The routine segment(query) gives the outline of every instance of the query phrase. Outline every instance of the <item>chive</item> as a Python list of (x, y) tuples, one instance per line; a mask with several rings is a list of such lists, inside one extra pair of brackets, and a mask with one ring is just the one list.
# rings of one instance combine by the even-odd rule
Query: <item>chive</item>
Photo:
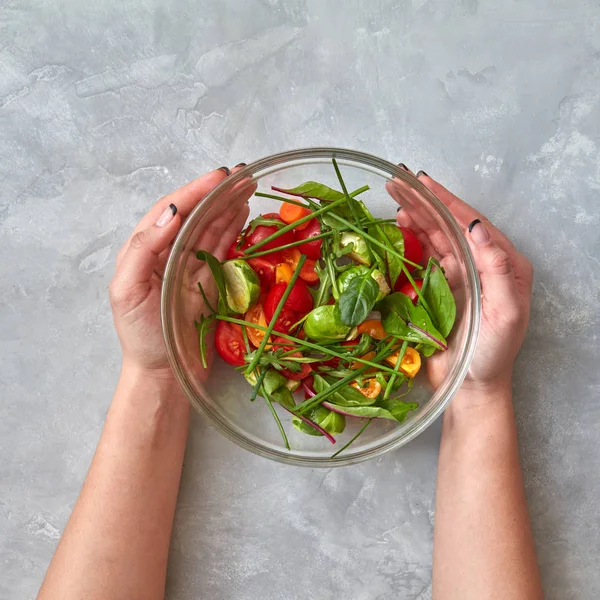
[(345, 450), (353, 443), (354, 443), (359, 436), (364, 432), (373, 419), (368, 419), (364, 425), (354, 437), (345, 445), (331, 456), (332, 459), (335, 458)]
[(370, 190), (370, 187), (367, 185), (365, 185), (350, 193), (349, 195), (353, 198), (365, 192)]
[[(398, 371), (405, 354), (408, 346), (408, 342), (404, 341), (396, 361), (394, 368), (395, 371)], [(392, 387), (396, 379), (396, 375), (392, 375), (388, 381), (386, 387), (383, 398), (384, 401), (387, 400), (392, 390)]]
[(288, 283), (287, 287), (276, 308), (272, 317), (269, 325), (266, 329), (265, 335), (262, 340), (260, 345), (255, 354), (254, 358), (247, 368), (246, 372), (251, 373), (257, 365), (272, 332), (285, 303), (290, 295), (293, 287), (297, 280), (307, 256), (301, 255), (291, 279)]
[[(254, 402), (262, 385), (268, 370), (267, 368), (263, 368), (259, 375), (257, 377), (257, 381), (253, 389), (250, 399), (251, 402)], [(255, 373), (259, 371), (257, 370)]]
[[(260, 331), (269, 332), (269, 334), (274, 333), (278, 336), (288, 341), (295, 342), (328, 355), (337, 357), (348, 361), (348, 357), (341, 354), (321, 345), (316, 344), (276, 331), (270, 330), (262, 326), (239, 319), (222, 315), (217, 315), (216, 319), (238, 324), (249, 326)], [(392, 374), (396, 373), (393, 369), (377, 363), (357, 357), (352, 357), (353, 362), (357, 362), (369, 367), (373, 367), (387, 372)], [(270, 322), (274, 323), (274, 319)], [(267, 334), (264, 338), (267, 339)]]
[(276, 412), (270, 399), (268, 398), (265, 392), (265, 400), (275, 420), (285, 445), (288, 450), (291, 450), (289, 442), (282, 424), (280, 419)]
[(343, 192), (345, 196), (348, 206), (354, 218), (355, 222), (359, 222), (359, 218), (354, 204), (351, 197), (349, 195), (346, 186), (335, 158), (332, 158), (332, 162), (337, 176)]
[(197, 282), (199, 289), (204, 301), (205, 302), (207, 306), (214, 315), (217, 311), (215, 310), (209, 301), (201, 283)]
[(308, 208), (306, 204), (290, 199), (283, 197), (271, 194), (260, 192), (255, 192), (255, 196), (267, 198), (296, 205), (301, 207)]
[(283, 250), (299, 246), (313, 240), (324, 238), (334, 234), (334, 230), (330, 230), (303, 240), (298, 240), (278, 247), (257, 252), (250, 254), (245, 254), (240, 258), (246, 259), (259, 257), (265, 255), (271, 254)]
[(315, 217), (328, 211), (346, 201), (345, 199), (340, 199), (314, 212), (312, 212), (308, 215), (291, 224), (287, 225), (276, 232), (253, 245), (246, 250), (250, 251), (255, 250), (276, 239), (285, 233), (292, 230), (299, 225), (308, 221)]
[(248, 353), (250, 353), (250, 346), (247, 333), (247, 326), (243, 325), (242, 328), (243, 339), (244, 339), (247, 354)]

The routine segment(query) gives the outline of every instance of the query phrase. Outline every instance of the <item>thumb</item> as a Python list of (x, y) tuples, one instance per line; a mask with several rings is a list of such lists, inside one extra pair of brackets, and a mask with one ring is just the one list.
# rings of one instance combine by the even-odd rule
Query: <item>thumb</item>
[(182, 221), (177, 213), (177, 208), (174, 204), (170, 204), (161, 215), (155, 224), (141, 231), (134, 235), (117, 268), (114, 279), (111, 284), (111, 295), (114, 301), (118, 302), (120, 298), (130, 298), (138, 292), (142, 292), (143, 284), (148, 284), (151, 277), (158, 264), (160, 253), (167, 248), (176, 236)]
[(509, 255), (493, 241), (486, 227), (478, 218), (469, 224), (467, 237), (481, 281), (484, 307), (492, 308), (494, 314), (501, 315), (507, 320), (518, 319), (520, 315), (519, 295), (511, 262)]

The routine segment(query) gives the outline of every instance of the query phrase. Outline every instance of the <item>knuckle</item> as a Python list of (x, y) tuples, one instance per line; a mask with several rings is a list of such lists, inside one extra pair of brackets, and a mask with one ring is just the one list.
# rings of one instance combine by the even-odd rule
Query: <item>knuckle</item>
[(494, 247), (489, 253), (487, 259), (487, 266), (493, 271), (499, 274), (508, 274), (512, 269), (512, 267), (509, 255), (499, 247)]
[(147, 241), (147, 236), (145, 231), (140, 231), (134, 236), (133, 237), (131, 241), (131, 247), (135, 249), (138, 249), (145, 245)]

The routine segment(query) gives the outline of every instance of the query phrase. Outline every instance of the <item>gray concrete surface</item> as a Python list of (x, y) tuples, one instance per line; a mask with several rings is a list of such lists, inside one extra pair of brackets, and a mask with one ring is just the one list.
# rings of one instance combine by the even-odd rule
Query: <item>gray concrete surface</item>
[[(600, 476), (599, 292), (600, 288), (600, 9), (597, 3), (562, 0), (415, 0), (411, 1), (221, 0), (101, 0), (91, 3), (74, 0), (2, 0), (0, 14), (0, 599), (23, 600), (34, 596), (86, 474), (118, 374), (120, 356), (106, 295), (114, 258), (128, 231), (156, 198), (206, 170), (301, 146), (332, 145), (362, 149), (427, 171), (487, 213), (536, 264), (532, 325), (516, 371), (516, 401), (525, 477), (547, 598), (556, 600), (600, 598)], [(439, 423), (407, 448), (373, 462), (342, 470), (300, 470), (275, 464), (241, 451), (197, 417), (193, 423), (173, 541), (167, 595), (169, 599), (430, 599), (432, 531)]]

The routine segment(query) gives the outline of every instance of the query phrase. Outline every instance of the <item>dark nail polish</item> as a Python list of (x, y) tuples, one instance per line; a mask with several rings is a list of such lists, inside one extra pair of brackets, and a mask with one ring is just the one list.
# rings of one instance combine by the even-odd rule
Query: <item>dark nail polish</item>
[(242, 162), (238, 164), (237, 163), (236, 168), (240, 167), (244, 167), (247, 166), (247, 163)]
[(477, 223), (478, 224), (481, 223), (480, 219), (474, 219), (468, 226), (468, 230), (470, 234)]
[(228, 176), (229, 176), (231, 172), (229, 168), (225, 166), (224, 166), (217, 169), (222, 171)]
[(177, 212), (177, 209), (176, 205), (171, 203), (169, 206), (170, 210), (171, 209), (173, 216), (175, 216)]
[(402, 206), (400, 206), (397, 208), (397, 212), (399, 212), (402, 208)]
[(398, 166), (404, 170), (408, 172), (409, 170), (405, 164), (403, 163), (398, 163)]
[(427, 173), (425, 171), (421, 170), (419, 170), (416, 176), (418, 178), (420, 178), (422, 176), (429, 177)]

